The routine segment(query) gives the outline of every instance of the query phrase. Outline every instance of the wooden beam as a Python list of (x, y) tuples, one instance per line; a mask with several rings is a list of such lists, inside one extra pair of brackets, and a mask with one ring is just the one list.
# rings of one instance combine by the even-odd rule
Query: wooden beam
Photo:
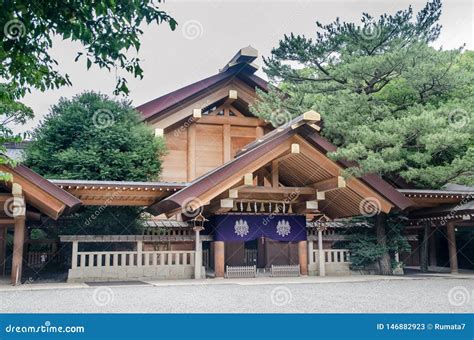
[(220, 116), (206, 115), (199, 119), (197, 123), (202, 124), (217, 125), (228, 124), (233, 126), (254, 127), (261, 127), (267, 125), (264, 121), (260, 119), (249, 117), (227, 116)]
[(341, 188), (345, 188), (346, 186), (346, 182), (342, 176), (339, 176), (332, 178), (319, 182), (313, 184), (314, 187), (318, 189), (319, 192), (325, 192), (335, 190)]
[(164, 135), (164, 129), (159, 128), (155, 128), (155, 137), (163, 137)]
[(237, 190), (239, 194), (290, 194), (295, 193), (299, 195), (316, 195), (317, 193), (316, 189), (311, 187), (272, 187), (256, 186), (251, 187), (243, 187)]
[(320, 121), (320, 114), (317, 112), (312, 110), (304, 113), (303, 113), (302, 117), (303, 116), (301, 120), (292, 125), (291, 128), (294, 129), (302, 125), (306, 124), (310, 125)]
[(237, 100), (238, 96), (237, 91), (235, 90), (229, 90), (229, 94), (227, 98), (224, 103), (224, 105), (229, 105), (236, 100)]
[(279, 162), (275, 160), (273, 161), (272, 162), (272, 167), (271, 171), (272, 181), (272, 187), (276, 188), (279, 184), (279, 166), (278, 168)]
[(230, 211), (234, 206), (234, 200), (232, 199), (221, 199), (220, 202), (220, 206), (216, 213), (224, 213)]
[(196, 124), (191, 124), (187, 130), (187, 181), (190, 182), (195, 179), (196, 175), (196, 166), (195, 162), (196, 154)]
[(202, 109), (198, 108), (194, 108), (196, 109), (193, 109), (193, 113), (192, 115), (194, 119), (194, 120), (198, 120), (198, 119), (202, 118)]
[(298, 203), (293, 205), (293, 208), (296, 213), (300, 214), (313, 213), (318, 210), (318, 201), (306, 201), (304, 202)]
[(295, 143), (291, 144), (291, 154), (298, 154), (300, 153), (300, 149), (299, 145), (300, 144)]
[(247, 186), (253, 186), (254, 184), (253, 178), (253, 174), (251, 173), (246, 173), (244, 176), (244, 185)]
[(231, 152), (232, 154), (231, 137), (231, 127), (229, 124), (225, 124), (221, 127), (223, 127), (223, 162), (225, 163), (231, 160), (232, 157)]

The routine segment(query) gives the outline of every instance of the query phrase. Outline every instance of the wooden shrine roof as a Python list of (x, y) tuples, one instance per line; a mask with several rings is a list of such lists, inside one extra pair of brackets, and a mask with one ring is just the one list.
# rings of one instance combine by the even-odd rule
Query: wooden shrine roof
[(253, 74), (257, 69), (252, 63), (257, 57), (257, 51), (249, 46), (240, 50), (224, 67), (219, 73), (186, 86), (138, 106), (136, 109), (142, 113), (142, 119), (146, 121), (166, 113), (174, 108), (181, 106), (186, 102), (195, 98), (203, 93), (209, 93), (219, 86), (228, 82), (234, 78), (238, 78), (253, 88), (257, 87), (263, 90), (267, 91), (267, 82)]
[[(315, 124), (315, 120), (306, 120), (305, 117), (309, 112), (266, 135), (260, 139), (248, 145), (236, 158), (200, 177), (178, 192), (163, 200), (149, 207), (149, 211), (154, 214), (170, 213), (175, 212), (191, 199), (195, 199), (199, 202), (209, 202), (241, 181), (243, 173), (256, 171), (273, 160), (281, 157), (293, 143), (298, 143), (305, 152), (297, 153), (289, 158), (285, 158), (283, 171), (280, 172), (282, 181), (285, 185), (292, 186), (307, 183), (309, 178), (316, 182), (332, 180), (345, 168), (355, 164), (348, 162), (332, 162), (325, 154), (337, 148), (318, 134), (319, 127)], [(361, 200), (375, 196), (381, 205), (382, 210), (388, 212), (392, 208), (403, 210), (413, 204), (410, 200), (381, 178), (375, 175), (366, 175), (359, 178), (350, 179), (347, 186), (328, 193), (325, 201), (322, 202), (321, 210), (333, 218), (345, 217), (359, 215)]]

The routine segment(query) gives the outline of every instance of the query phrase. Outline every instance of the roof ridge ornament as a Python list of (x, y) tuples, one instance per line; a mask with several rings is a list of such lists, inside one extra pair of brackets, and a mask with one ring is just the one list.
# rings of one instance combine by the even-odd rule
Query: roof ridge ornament
[(249, 45), (249, 46), (240, 49), (226, 64), (223, 68), (218, 71), (221, 73), (226, 72), (226, 71), (239, 65), (243, 67), (247, 67), (249, 71), (253, 74), (258, 70), (258, 66), (252, 62), (258, 58), (258, 50)]

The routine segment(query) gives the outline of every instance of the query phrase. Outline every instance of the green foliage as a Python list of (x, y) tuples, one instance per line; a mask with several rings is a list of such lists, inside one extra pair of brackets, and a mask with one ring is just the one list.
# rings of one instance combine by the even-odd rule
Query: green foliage
[(361, 25), (337, 21), (327, 25), (317, 24), (319, 31), (314, 39), (293, 35), (285, 36), (278, 47), (273, 50), (270, 58), (265, 59), (267, 75), (280, 86), (267, 93), (259, 92), (260, 100), (251, 108), (261, 117), (272, 122), (287, 121), (311, 108), (321, 112), (323, 122), (322, 134), (338, 147), (338, 151), (330, 155), (333, 159), (347, 159), (357, 161), (359, 166), (348, 170), (346, 175), (361, 175), (365, 173), (373, 173), (390, 176), (396, 174), (421, 187), (437, 188), (449, 182), (474, 185), (473, 167), (474, 127), (472, 123), (474, 60), (472, 52), (434, 50), (429, 44), (439, 36), (440, 27), (437, 23), (441, 12), (441, 1), (432, 0), (414, 17), (411, 7), (391, 15), (384, 14), (377, 20), (364, 12)]
[[(0, 13), (0, 79), (5, 83), (0, 83), (0, 164), (15, 165), (13, 161), (5, 157), (5, 142), (19, 142), (23, 136), (13, 134), (7, 123), (24, 124), (26, 120), (33, 117), (33, 110), (17, 101), (34, 88), (42, 91), (72, 84), (68, 74), (64, 74), (57, 69), (58, 63), (50, 53), (53, 43), (53, 37), (79, 42), (83, 47), (83, 51), (78, 51), (75, 61), (83, 59), (88, 70), (93, 64), (110, 71), (120, 69), (142, 79), (143, 75), (139, 57), (131, 57), (131, 50), (139, 51), (142, 32), (140, 25), (154, 23), (158, 24), (167, 23), (173, 31), (178, 23), (156, 5), (161, 1), (140, 0), (136, 1), (117, 0), (48, 2), (23, 0), (14, 1), (3, 1)], [(126, 78), (119, 76), (114, 93), (129, 93)], [(0, 172), (0, 180), (10, 180), (9, 174)]]
[[(110, 100), (107, 96), (91, 92), (87, 92), (70, 99), (62, 99), (54, 106), (41, 124), (32, 134), (33, 140), (26, 150), (25, 164), (35, 171), (50, 179), (72, 179), (122, 181), (144, 181), (158, 179), (161, 168), (161, 157), (164, 153), (164, 143), (162, 138), (156, 138), (150, 127), (140, 121), (139, 114), (127, 102)], [(109, 207), (117, 193), (112, 193), (109, 200), (105, 200), (103, 205), (98, 207), (82, 208), (80, 213), (68, 224), (69, 232), (81, 230), (88, 233), (132, 233), (137, 229), (140, 210), (132, 207)]]
[[(384, 254), (388, 253), (392, 255), (396, 252), (400, 253), (406, 251), (410, 251), (410, 246), (406, 238), (403, 234), (403, 229), (406, 222), (402, 216), (397, 214), (390, 214), (387, 219), (387, 239), (386, 246), (382, 246), (377, 242), (377, 238), (375, 233), (374, 218), (361, 218), (353, 219), (349, 224), (347, 231), (348, 240), (344, 246), (350, 250), (351, 258), (351, 266), (355, 269), (360, 269), (368, 266), (379, 260)], [(399, 264), (393, 263), (393, 267)]]
[[(16, 90), (11, 86), (0, 83), (0, 164), (6, 164), (11, 166), (15, 166), (15, 161), (4, 156), (7, 152), (5, 145), (5, 143), (20, 142), (22, 138), (22, 136), (14, 134), (8, 124), (24, 124), (29, 119), (33, 117), (33, 113), (31, 109), (19, 102), (15, 100), (15, 94)], [(11, 180), (11, 175), (0, 171), (0, 181), (7, 181)]]
[[(143, 77), (139, 59), (126, 52), (132, 49), (138, 52), (140, 48), (141, 25), (154, 23), (159, 24), (165, 22), (174, 30), (177, 22), (157, 6), (158, 1), (140, 0), (136, 1), (116, 0), (89, 1), (69, 1), (52, 3), (23, 0), (3, 2), (0, 20), (2, 44), (0, 48), (0, 78), (5, 79), (23, 91), (33, 88), (44, 90), (71, 84), (69, 76), (57, 70), (57, 62), (50, 54), (50, 50), (53, 46), (53, 37), (57, 36), (65, 40), (77, 41), (84, 47), (84, 51), (77, 53), (76, 61), (82, 57), (88, 70), (93, 64), (108, 70), (120, 68), (136, 77)], [(120, 77), (115, 91), (127, 93), (126, 80)]]

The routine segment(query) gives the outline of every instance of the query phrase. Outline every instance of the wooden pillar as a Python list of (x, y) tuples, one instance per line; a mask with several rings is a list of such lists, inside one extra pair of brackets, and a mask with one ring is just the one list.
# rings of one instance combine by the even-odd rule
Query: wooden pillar
[(201, 227), (196, 227), (194, 228), (195, 234), (195, 253), (194, 274), (194, 278), (197, 279), (201, 279), (202, 275), (201, 271), (202, 265), (202, 244), (200, 240), (200, 231), (204, 229)]
[(11, 281), (13, 285), (21, 284), (22, 272), (23, 256), (25, 233), (25, 220), (24, 216), (15, 217), (14, 231), (13, 250), (12, 262)]
[(323, 239), (322, 230), (320, 227), (318, 230), (318, 256), (319, 276), (325, 276), (325, 256), (323, 246)]
[(271, 169), (272, 187), (277, 188), (279, 185), (279, 170), (278, 165), (279, 165), (277, 160), (273, 160), (275, 161), (272, 161)]
[(189, 182), (195, 179), (196, 175), (195, 171), (196, 171), (195, 163), (196, 155), (195, 151), (196, 145), (195, 147), (196, 133), (196, 124), (194, 123), (188, 127), (187, 132), (187, 181)]
[(378, 261), (381, 275), (392, 275), (393, 273), (391, 266), (391, 260), (390, 255), (387, 248), (386, 223), (386, 214), (380, 213), (375, 216), (375, 224), (376, 232), (377, 244), (385, 250), (384, 254), (382, 256)]
[(308, 249), (307, 242), (308, 241), (304, 240), (298, 242), (298, 255), (299, 259), (300, 271), (301, 275), (308, 275)]
[(231, 126), (228, 124), (224, 124), (223, 127), (223, 159), (224, 163), (230, 161), (232, 157), (231, 152)]
[(448, 222), (447, 225), (447, 235), (449, 251), (450, 267), (452, 275), (453, 274), (457, 274), (458, 272), (457, 250), (456, 244), (455, 233), (455, 227), (454, 222)]
[(215, 277), (218, 278), (223, 278), (225, 274), (225, 243), (222, 241), (215, 241), (214, 244), (214, 259)]
[(430, 223), (428, 222), (424, 222), (423, 225), (423, 231), (421, 247), (421, 251), (420, 268), (421, 272), (428, 272), (428, 259), (429, 261), (428, 252), (428, 246), (430, 230)]
[(7, 233), (8, 227), (6, 226), (0, 226), (0, 275), (5, 275), (6, 257), (6, 245)]
[(314, 255), (313, 257), (314, 249), (314, 244), (312, 240), (311, 240), (309, 241), (308, 242), (308, 262), (309, 264), (313, 264), (314, 262)]
[(433, 230), (431, 233), (429, 240), (429, 262), (430, 266), (437, 266), (437, 258), (436, 239), (436, 229), (431, 229)]

